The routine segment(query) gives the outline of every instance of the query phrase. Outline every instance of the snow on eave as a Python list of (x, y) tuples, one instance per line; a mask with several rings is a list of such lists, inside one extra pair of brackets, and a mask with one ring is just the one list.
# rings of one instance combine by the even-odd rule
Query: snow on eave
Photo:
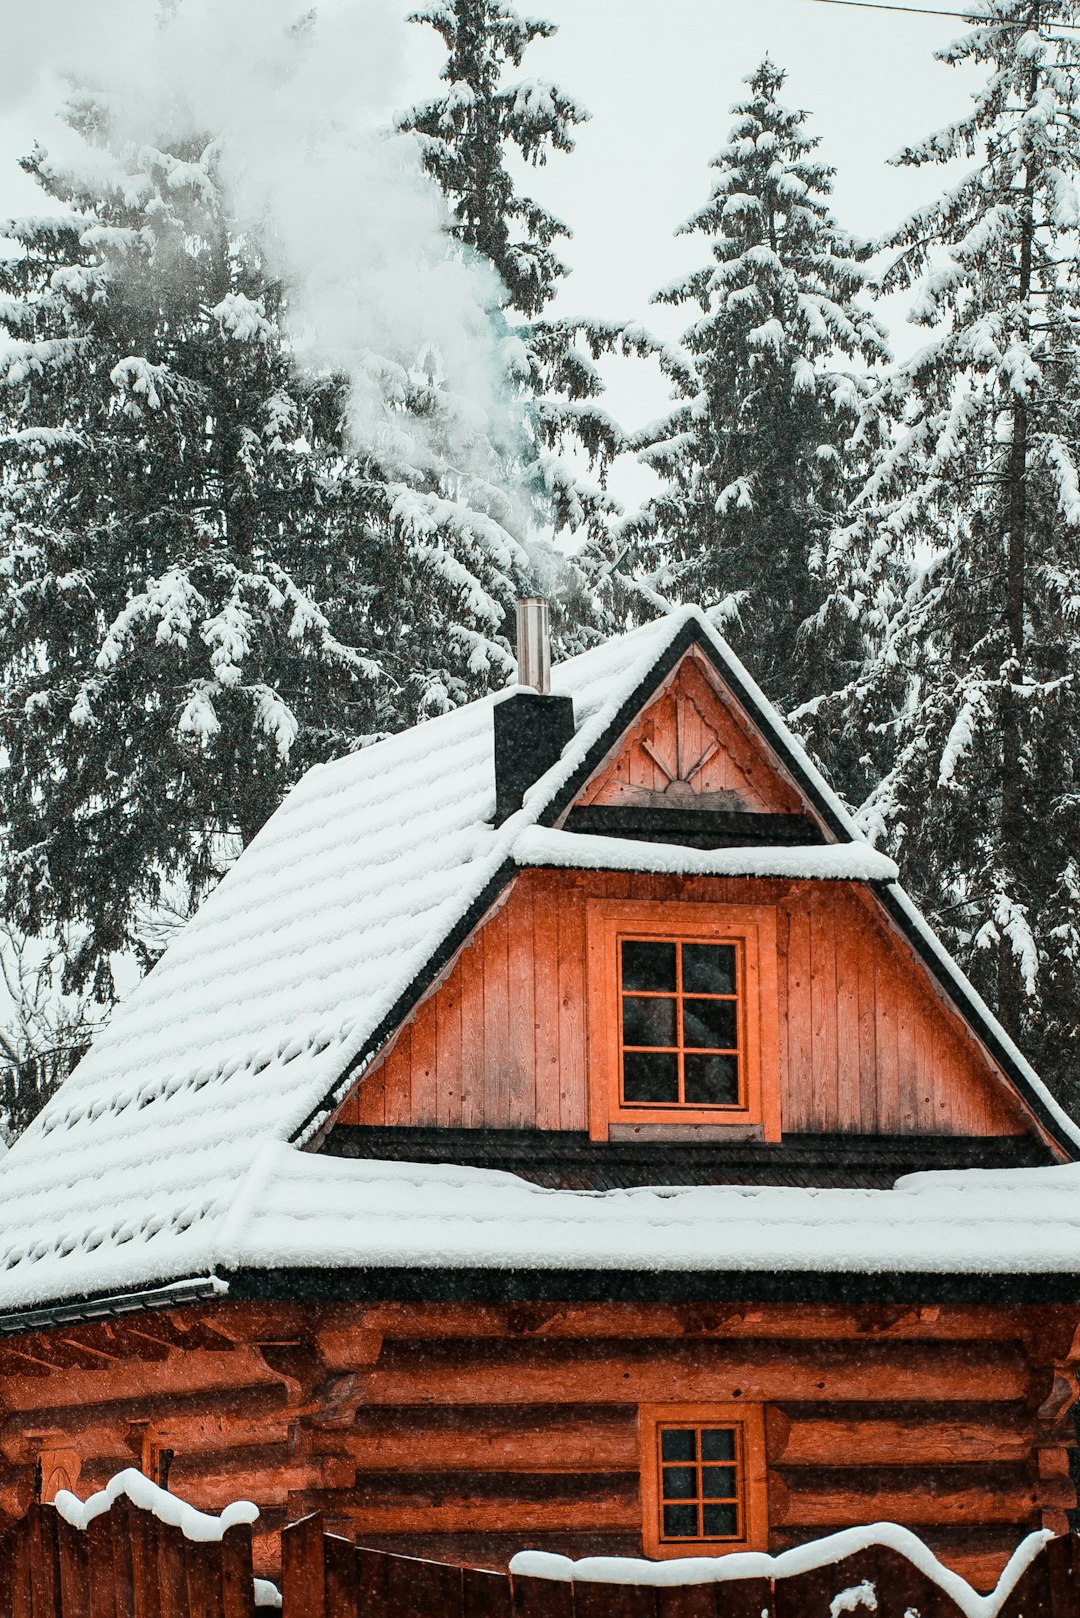
[(513, 842), (512, 855), (517, 866), (629, 871), (657, 874), (732, 876), (868, 882), (893, 882), (898, 873), (893, 861), (867, 843), (702, 848), (580, 833), (534, 826), (523, 829)]
[(905, 929), (920, 952), (930, 957), (941, 981), (966, 1022), (984, 1045), (988, 1045), (997, 1065), (1004, 1063), (1013, 1069), (1011, 1077), (1021, 1100), (1033, 1103), (1037, 1117), (1040, 1111), (1047, 1116), (1038, 1120), (1045, 1127), (1051, 1122), (1059, 1145), (1065, 1140), (1080, 1152), (1080, 1125), (1063, 1109), (981, 996), (901, 884), (894, 880), (888, 884), (887, 892), (901, 915)]

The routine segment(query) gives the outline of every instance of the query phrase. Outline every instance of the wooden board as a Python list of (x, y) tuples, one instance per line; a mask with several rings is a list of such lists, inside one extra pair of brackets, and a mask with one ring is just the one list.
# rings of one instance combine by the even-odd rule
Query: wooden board
[(989, 1060), (929, 985), (924, 973), (868, 897), (851, 885), (535, 871), (521, 873), (504, 904), (491, 916), (382, 1061), (367, 1075), (339, 1112), (340, 1122), (395, 1125), (586, 1130), (589, 1126), (588, 993), (585, 918), (590, 900), (627, 900), (651, 907), (671, 902), (674, 925), (695, 906), (740, 907), (770, 917), (777, 939), (773, 1018), (777, 1033), (776, 1070), (761, 1076), (784, 1133), (853, 1132), (952, 1135), (1007, 1135), (1029, 1126)]

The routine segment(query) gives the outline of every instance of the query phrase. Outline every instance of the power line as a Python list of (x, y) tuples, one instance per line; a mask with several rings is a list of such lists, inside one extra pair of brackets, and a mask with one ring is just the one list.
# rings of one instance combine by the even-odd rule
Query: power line
[[(828, 4), (859, 9), (868, 9), (894, 13), (936, 16), (958, 19), (974, 26), (984, 23), (991, 26), (1006, 26), (1027, 27), (1026, 23), (1020, 22), (1010, 23), (989, 17), (980, 17), (969, 11), (963, 12), (950, 10), (888, 3), (888, 0), (808, 0), (808, 3)], [(1053, 20), (1044, 25), (1076, 32), (1079, 26)]]

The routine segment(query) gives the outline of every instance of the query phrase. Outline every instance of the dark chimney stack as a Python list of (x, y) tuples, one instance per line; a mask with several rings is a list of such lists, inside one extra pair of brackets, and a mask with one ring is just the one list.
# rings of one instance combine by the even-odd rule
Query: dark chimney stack
[(495, 826), (499, 825), (522, 807), (525, 791), (555, 764), (575, 731), (572, 698), (550, 694), (549, 604), (544, 598), (529, 597), (517, 601), (517, 657), (520, 688), (494, 707), (494, 735), (496, 793)]

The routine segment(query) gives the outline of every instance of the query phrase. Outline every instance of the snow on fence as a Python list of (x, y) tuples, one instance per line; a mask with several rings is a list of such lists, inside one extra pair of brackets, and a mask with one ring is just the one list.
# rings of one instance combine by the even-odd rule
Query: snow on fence
[(505, 1573), (466, 1568), (370, 1550), (325, 1531), (321, 1516), (306, 1517), (282, 1531), (282, 1589), (253, 1577), (251, 1524), (258, 1512), (240, 1501), (217, 1517), (200, 1513), (131, 1470), (86, 1502), (62, 1492), (55, 1505), (36, 1505), (0, 1539), (0, 1618), (253, 1618), (283, 1607), (282, 1618), (850, 1618), (1080, 1618), (1080, 1554), (1075, 1536), (1031, 1535), (1018, 1549), (994, 1592), (982, 1596), (939, 1563), (914, 1535), (890, 1525), (848, 1531), (773, 1558), (747, 1555), (662, 1564), (595, 1558), (576, 1563), (541, 1553), (521, 1553)]

